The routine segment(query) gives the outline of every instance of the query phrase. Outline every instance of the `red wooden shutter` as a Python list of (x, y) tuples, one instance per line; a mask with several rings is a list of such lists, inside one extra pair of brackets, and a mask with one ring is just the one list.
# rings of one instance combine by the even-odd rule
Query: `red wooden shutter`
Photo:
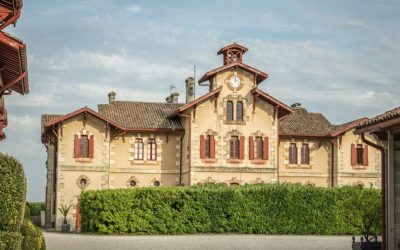
[(80, 150), (80, 141), (78, 135), (75, 135), (74, 144), (74, 158), (79, 158)]
[(351, 144), (351, 164), (352, 166), (356, 166), (357, 164), (357, 151), (355, 145), (356, 144)]
[(214, 135), (210, 135), (210, 146), (209, 151), (210, 149), (210, 157), (211, 159), (215, 159), (215, 142)]
[(205, 139), (204, 135), (200, 135), (200, 158), (203, 159), (205, 158)]
[(88, 153), (89, 158), (93, 158), (94, 152), (94, 135), (90, 135), (89, 142), (89, 155)]
[(249, 159), (252, 160), (254, 159), (254, 140), (253, 136), (250, 136), (249, 139)]
[(269, 158), (269, 139), (268, 137), (264, 137), (263, 150), (263, 158), (264, 160), (268, 160)]
[(244, 148), (245, 138), (244, 136), (240, 136), (240, 142), (239, 153), (239, 157), (240, 159), (244, 159)]
[(363, 150), (363, 164), (364, 166), (368, 166), (369, 165), (368, 162), (368, 146), (366, 145), (364, 145)]

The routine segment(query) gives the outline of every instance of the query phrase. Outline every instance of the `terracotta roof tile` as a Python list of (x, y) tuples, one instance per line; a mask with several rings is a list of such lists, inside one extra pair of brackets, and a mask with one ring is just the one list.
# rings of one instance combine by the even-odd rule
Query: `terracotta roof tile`
[(179, 130), (184, 129), (179, 119), (168, 119), (167, 117), (173, 112), (183, 106), (183, 104), (160, 103), (148, 102), (124, 101), (115, 101), (110, 104), (99, 104), (98, 106), (99, 114), (102, 115), (128, 129), (156, 129)]
[(358, 129), (366, 127), (377, 124), (381, 122), (383, 122), (400, 117), (400, 107), (397, 107), (395, 108), (377, 116), (368, 120), (357, 127)]
[(55, 114), (45, 114), (41, 115), (41, 130), (43, 134), (44, 131), (44, 125), (59, 118), (63, 117), (63, 115)]
[(313, 136), (330, 137), (334, 126), (320, 113), (312, 113), (308, 112), (305, 108), (297, 107), (293, 107), (294, 112), (284, 117), (280, 120), (279, 129), (279, 135), (304, 136)]

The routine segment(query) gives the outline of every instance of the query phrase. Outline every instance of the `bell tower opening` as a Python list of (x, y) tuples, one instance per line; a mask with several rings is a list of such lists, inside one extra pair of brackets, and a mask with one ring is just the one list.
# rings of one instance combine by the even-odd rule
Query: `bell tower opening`
[(234, 43), (233, 44), (226, 46), (219, 50), (217, 54), (219, 55), (223, 54), (223, 61), (224, 65), (235, 63), (240, 63), (242, 62), (243, 54), (247, 52), (248, 50), (247, 48), (238, 44)]

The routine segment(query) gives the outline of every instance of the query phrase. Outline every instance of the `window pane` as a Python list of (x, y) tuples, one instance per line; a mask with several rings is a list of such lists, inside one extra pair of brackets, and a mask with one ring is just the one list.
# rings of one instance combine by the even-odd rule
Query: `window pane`
[(295, 143), (291, 143), (290, 145), (289, 152), (289, 164), (297, 164), (297, 147)]
[(231, 137), (230, 146), (230, 155), (232, 159), (237, 159), (239, 156), (239, 141), (237, 136), (233, 136)]
[(359, 165), (363, 165), (363, 148), (362, 144), (357, 144), (357, 164)]
[(236, 119), (239, 121), (243, 121), (243, 104), (240, 100), (238, 103), (237, 101), (236, 108)]
[(80, 151), (79, 156), (82, 158), (88, 158), (89, 156), (89, 140), (87, 135), (82, 135), (80, 139)]
[(233, 121), (233, 103), (232, 101), (228, 101), (227, 104), (227, 121)]
[(205, 147), (206, 147), (205, 150), (205, 154), (206, 158), (210, 158), (210, 135), (208, 135), (206, 136)]

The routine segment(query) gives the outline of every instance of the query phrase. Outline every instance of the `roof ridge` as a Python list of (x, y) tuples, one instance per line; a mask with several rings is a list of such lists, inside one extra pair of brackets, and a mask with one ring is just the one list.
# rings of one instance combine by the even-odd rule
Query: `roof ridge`
[(150, 104), (154, 104), (171, 105), (185, 105), (185, 103), (175, 103), (159, 102), (154, 102), (138, 101), (122, 100), (116, 100), (110, 103), (98, 104), (99, 105), (111, 105), (111, 104), (120, 102), (121, 103), (137, 103)]

